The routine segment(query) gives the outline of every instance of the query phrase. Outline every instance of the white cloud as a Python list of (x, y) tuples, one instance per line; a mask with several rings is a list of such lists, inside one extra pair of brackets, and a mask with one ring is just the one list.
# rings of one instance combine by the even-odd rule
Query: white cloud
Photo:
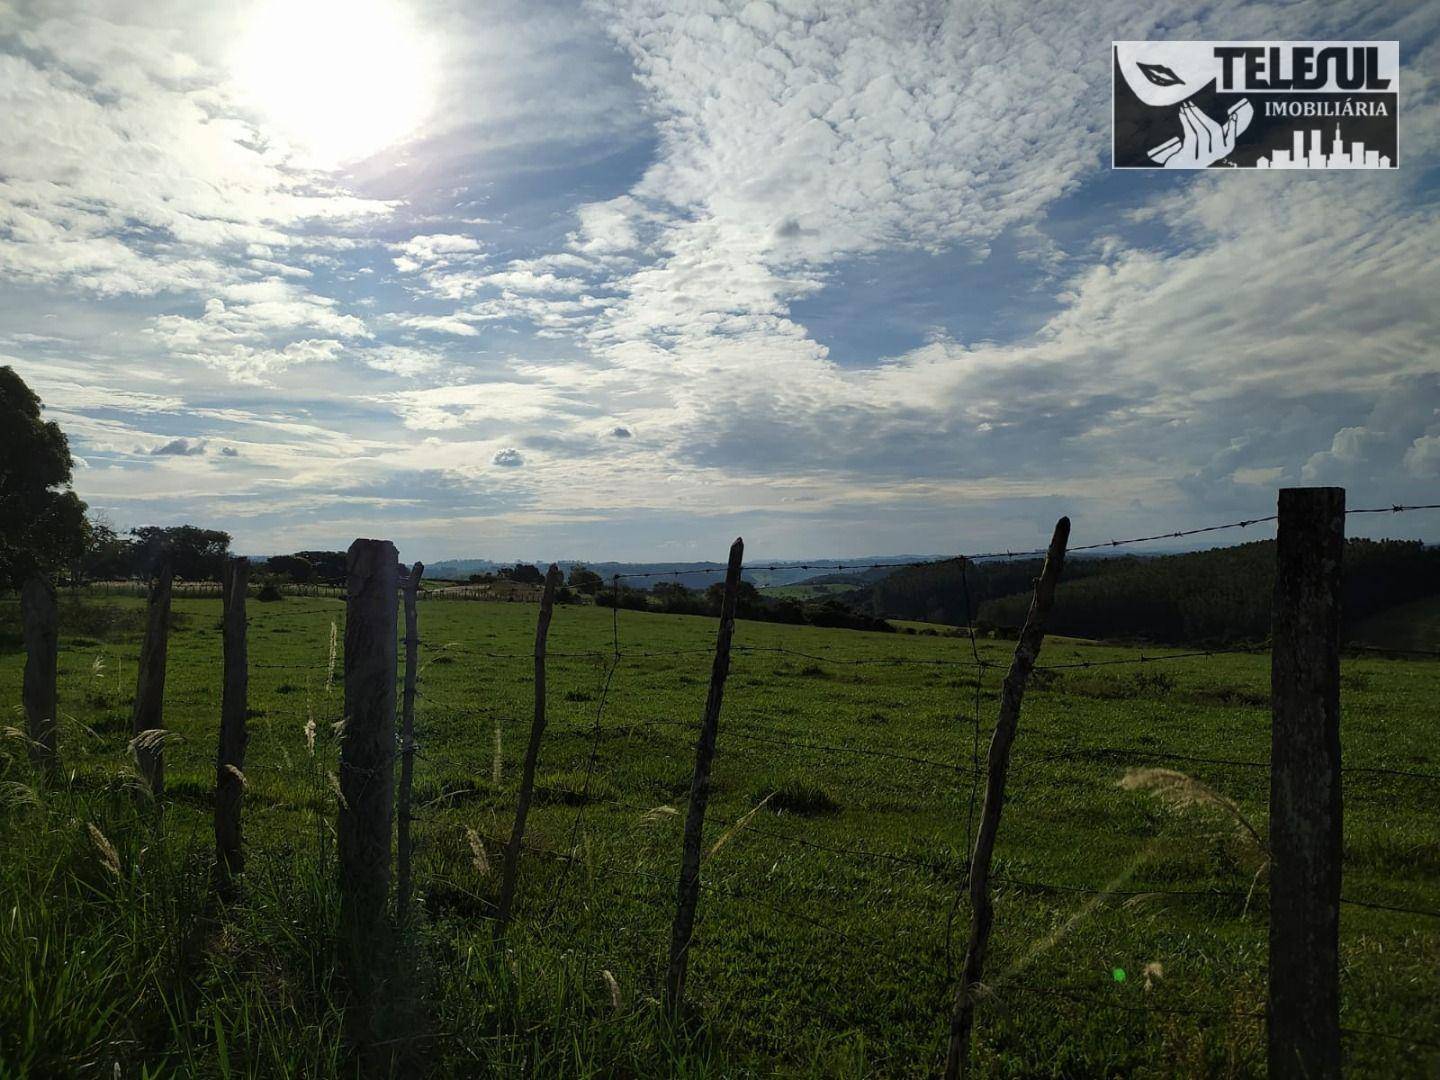
[[(1423, 181), (1440, 137), (1432, 80), (1438, 12), (1410, 11), (1397, 27), (1354, 2), (1313, 9), (1307, 35), (1406, 37), (1406, 168), (1394, 176), (1268, 177), (1260, 195), (1253, 176), (1115, 177), (1106, 172), (1110, 38), (1294, 36), (1289, 8), (1227, 0), (1202, 10), (1170, 0), (1142, 13), (1118, 0), (1051, 14), (963, 5), (598, 3), (579, 13), (505, 1), (479, 9), (426, 5), (417, 16), (444, 44), (436, 119), (417, 141), (341, 176), (309, 172), (262, 119), (242, 111), (219, 61), (246, 8), (197, 10), (165, 0), (129, 11), (0, 12), (0, 108), (24, 121), (0, 128), (1, 332), (89, 461), (85, 493), (142, 511), (173, 506), (259, 521), (261, 538), (350, 527), (334, 476), (358, 477), (377, 511), (431, 500), (433, 536), (584, 527), (608, 515), (755, 513), (770, 535), (810, 548), (825, 529), (847, 538), (954, 535), (957, 523), (1007, 542), (1034, 524), (1024, 507), (1104, 508), (1107, 528), (1132, 514), (1255, 503), (1288, 478), (1338, 480), (1368, 491), (1420, 485), (1440, 471), (1436, 401), (1440, 220)], [(965, 250), (977, 263), (1007, 243), (1033, 275), (1041, 329), (998, 342), (953, 326), (893, 355), (835, 358), (795, 312), (871, 257)], [(953, 283), (916, 277), (929, 308), (966, 310), (978, 303)], [(852, 283), (844, 318), (864, 326), (891, 316)], [(180, 432), (209, 453), (150, 455)], [(224, 466), (226, 494), (200, 501), (201, 478)], [(1048, 216), (1063, 199), (1085, 228), (1052, 229)]]

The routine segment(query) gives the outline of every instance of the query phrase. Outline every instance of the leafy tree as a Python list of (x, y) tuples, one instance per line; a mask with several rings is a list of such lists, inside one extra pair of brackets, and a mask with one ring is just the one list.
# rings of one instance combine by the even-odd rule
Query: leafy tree
[(136, 552), (134, 542), (117, 532), (109, 522), (100, 519), (90, 521), (88, 542), (79, 562), (79, 576), (86, 580), (112, 580), (132, 577), (136, 572)]
[(599, 574), (580, 564), (575, 564), (569, 573), (568, 584), (578, 593), (594, 596), (603, 586), (603, 579)]
[(300, 555), (282, 555), (270, 557), (265, 564), (266, 570), (270, 573), (286, 577), (293, 583), (302, 584), (310, 582), (315, 576), (315, 567), (309, 560)]
[(176, 578), (197, 581), (220, 581), (225, 560), (229, 553), (230, 535), (222, 531), (205, 529), (189, 524), (169, 527), (145, 526), (131, 530), (131, 535), (136, 538), (137, 565), (141, 574), (149, 574), (158, 566), (162, 557), (168, 552)]
[(41, 420), (41, 401), (10, 366), (0, 367), (0, 579), (17, 587), (35, 573), (48, 574), (79, 559), (85, 549), (88, 533), (84, 503), (68, 487), (74, 466), (67, 438), (56, 423)]
[(313, 566), (315, 580), (329, 585), (345, 585), (347, 568), (347, 553), (343, 551), (329, 551), (305, 550), (294, 553), (294, 557), (305, 559)]
[(517, 583), (539, 585), (544, 584), (544, 576), (537, 566), (521, 563), (517, 563), (513, 569), (500, 571), (502, 575)]
[[(736, 613), (739, 618), (755, 618), (764, 607), (764, 600), (754, 584), (743, 579), (738, 584), (736, 596)], [(705, 594), (710, 614), (718, 615), (722, 608), (724, 592), (724, 581), (716, 581), (707, 588)]]

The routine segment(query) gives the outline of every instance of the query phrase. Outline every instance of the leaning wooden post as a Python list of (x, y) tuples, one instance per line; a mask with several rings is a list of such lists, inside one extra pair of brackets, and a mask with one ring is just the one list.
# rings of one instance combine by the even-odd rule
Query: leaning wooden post
[(389, 888), (394, 781), (397, 630), (399, 570), (395, 546), (387, 540), (356, 539), (349, 548), (347, 559), (347, 608), (344, 643), (344, 717), (340, 741), (338, 842), (341, 888), (342, 921), (358, 957), (370, 955), (384, 916)]
[(135, 757), (141, 776), (154, 797), (163, 794), (164, 776), (163, 744), (159, 732), (164, 727), (163, 704), (166, 675), (173, 570), (170, 559), (165, 556), (149, 588), (147, 624), (138, 662), (137, 685), (132, 714), (132, 732)]
[(710, 685), (696, 748), (696, 757), (684, 834), (682, 858), (677, 893), (677, 907), (673, 923), (665, 990), (666, 1006), (672, 1015), (677, 1015), (682, 1005), (700, 881), (701, 848), (705, 813), (710, 792), (711, 767), (716, 747), (718, 722), (729, 665), (736, 605), (743, 555), (743, 538), (736, 538), (730, 550)]
[(1292, 488), (1279, 491), (1275, 587), (1272, 614), (1272, 737), (1270, 807), (1270, 873), (1268, 1073), (1272, 1078), (1322, 1080), (1341, 1076), (1338, 949), (1342, 843), (1342, 818), (1339, 674), (1342, 567), (1346, 492), (1341, 488)]
[(222, 638), (223, 652), (221, 717), (218, 749), (214, 816), (218, 892), (225, 897), (232, 893), (234, 876), (243, 870), (241, 812), (245, 781), (245, 756), (248, 739), (248, 657), (246, 604), (249, 574), (248, 558), (228, 558), (222, 570)]
[(420, 581), (424, 570), (423, 562), (415, 562), (403, 585), (405, 624), (405, 675), (402, 704), (401, 769), (397, 802), (397, 911), (402, 919), (408, 914), (412, 892), (411, 792), (413, 781), (415, 745), (414, 733), (415, 705), (418, 677), (418, 619), (416, 607)]
[(525, 757), (513, 829), (505, 851), (503, 872), (494, 931), (497, 939), (503, 934), (509, 919), (515, 890), (526, 821), (533, 793), (534, 779), (542, 739), (546, 723), (546, 673), (545, 666), (546, 644), (553, 611), (554, 594), (562, 576), (557, 566), (552, 563), (546, 575), (534, 643), (534, 715)]
[(971, 917), (964, 969), (951, 1023), (950, 1040), (944, 1076), (949, 1080), (964, 1075), (967, 1067), (970, 1035), (993, 919), (989, 888), (989, 873), (1004, 801), (1010, 751), (1015, 737), (1025, 688), (1043, 643), (1046, 618), (1053, 604), (1056, 585), (1062, 570), (1070, 528), (1069, 517), (1062, 517), (1056, 524), (1039, 579), (1002, 688), (999, 714), (988, 753), (986, 790), (978, 832), (970, 861), (969, 882)]
[(22, 689), (22, 699), (26, 716), (31, 758), (47, 778), (58, 770), (57, 711), (58, 620), (55, 588), (49, 580), (36, 575), (26, 581), (21, 592), (23, 635), (26, 652)]

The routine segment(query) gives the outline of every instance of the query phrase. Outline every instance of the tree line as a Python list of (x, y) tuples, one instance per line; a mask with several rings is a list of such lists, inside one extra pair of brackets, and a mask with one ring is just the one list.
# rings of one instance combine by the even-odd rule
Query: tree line
[[(1267, 540), (1191, 553), (1150, 557), (1080, 558), (1067, 562), (1048, 624), (1053, 633), (1084, 637), (1208, 645), (1263, 643), (1269, 636), (1275, 560), (1274, 541)], [(1031, 583), (1041, 567), (1038, 560), (970, 564), (960, 559), (898, 571), (854, 594), (855, 602), (880, 615), (965, 625), (968, 615), (980, 629), (1017, 627), (1023, 623), (1030, 601)], [(1416, 541), (1352, 539), (1345, 544), (1343, 618), (1347, 627), (1397, 604), (1440, 594), (1440, 549)]]

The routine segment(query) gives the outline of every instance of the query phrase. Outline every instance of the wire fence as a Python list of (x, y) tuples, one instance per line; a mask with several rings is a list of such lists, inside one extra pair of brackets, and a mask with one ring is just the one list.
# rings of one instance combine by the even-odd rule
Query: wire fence
[[(954, 990), (953, 927), (963, 904), (985, 766), (981, 755), (1012, 644), (977, 637), (966, 567), (980, 560), (1041, 557), (1037, 548), (903, 563), (815, 564), (823, 573), (960, 563), (967, 619), (959, 636), (929, 639), (743, 622), (732, 652), (731, 693), (720, 722), (718, 790), (705, 836), (697, 978), (722, 980), (751, 956), (757, 973), (740, 977), (743, 990), (789, 963), (788, 990), (863, 955), (899, 980), (922, 983), (910, 1029), (938, 1046)], [(1075, 1007), (1264, 1029), (1263, 1001), (1219, 1009), (1200, 981), (1145, 974), (1144, 989), (1124, 988), (1122, 969), (1084, 951), (1124, 931), (1113, 913), (1168, 904), (1217, 912), (1173, 916), (1176, 936), (1204, 933), (1207, 918), (1228, 920), (1219, 950), (1245, 925), (1264, 926), (1265, 870), (1145, 853), (1168, 826), (1184, 841), (1223, 847), (1225, 829), (1198, 832), (1182, 814), (1161, 822), (1119, 784), (1119, 765), (1213, 771), (1219, 778), (1190, 794), (1233, 826), (1263, 804), (1271, 762), (1225, 749), (1268, 739), (1267, 698), (1256, 689), (1228, 704), (1182, 696), (1199, 688), (1125, 687), (1107, 721), (1133, 738), (1093, 741), (1067, 720), (1092, 701), (1063, 680), (1075, 675), (1181, 663), (1201, 681), (1216, 662), (1243, 662), (1250, 677), (1263, 673), (1266, 648), (1165, 649), (1079, 644), (1065, 648), (1093, 655), (1036, 664), (1010, 796), (1017, 832), (1038, 849), (1006, 847), (992, 881), (1004, 905), (1046, 904), (999, 931), (1008, 966), (986, 983), (981, 1007), (1024, 1027), (1022, 1000), (1030, 996)], [(591, 640), (548, 651), (562, 706), (541, 747), (540, 808), (524, 847), (519, 936), (608, 972), (628, 967), (634, 988), (656, 978), (675, 895), (696, 719), (713, 650), (702, 630), (673, 647), (656, 634), (651, 616), (621, 609), (620, 581), (676, 576), (659, 571), (613, 575), (610, 611), (576, 609)], [(418, 895), (433, 915), (448, 910), (482, 922), (493, 912), (494, 873), (513, 810), (532, 649), (492, 648), (426, 628), (422, 610), (414, 804)], [(271, 745), (256, 737), (245, 772), (259, 813), (294, 804), (298, 776), (314, 788), (306, 805), (319, 817), (333, 812), (335, 726), (344, 724), (334, 642), (344, 609), (329, 605), (273, 611), (271, 618), (332, 621), (305, 663), (257, 641), (251, 671), (296, 695), (291, 734)], [(1440, 889), (1403, 872), (1403, 860), (1382, 843), (1384, 874), (1363, 858), (1340, 900), (1346, 909), (1401, 919), (1364, 924), (1393, 950), (1440, 942)], [(1349, 746), (1342, 776), (1355, 788), (1362, 839), (1384, 839), (1366, 819), (1366, 798), (1418, 815), (1440, 803), (1433, 741), (1400, 746), (1390, 735), (1382, 746)], [(1269, 524), (1274, 516), (1069, 546), (1071, 552), (1109, 549)], [(1348, 1039), (1398, 1042), (1419, 1051), (1440, 1050), (1433, 1027), (1346, 1026)], [(759, 910), (810, 932), (839, 962), (800, 953), (793, 937), (735, 917)], [(1440, 659), (1440, 651), (1347, 645), (1352, 662)], [(807, 993), (804, 1005), (832, 1022), (863, 1027), (867, 1021), (852, 1004)], [(1094, 869), (1087, 875), (1045, 829), (1095, 841)], [(1385, 665), (1386, 680), (1435, 678), (1422, 664)], [(1399, 513), (1440, 508), (1430, 503), (1351, 510), (1350, 514)], [(1149, 725), (1136, 717), (1158, 706), (1178, 714)], [(1382, 778), (1403, 783), (1406, 794), (1366, 790)], [(766, 941), (783, 962), (754, 953)], [(807, 569), (788, 562), (748, 570)], [(180, 758), (209, 748), (176, 746)], [(860, 1002), (873, 1001), (846, 975)], [(712, 949), (726, 964), (704, 965)]]

